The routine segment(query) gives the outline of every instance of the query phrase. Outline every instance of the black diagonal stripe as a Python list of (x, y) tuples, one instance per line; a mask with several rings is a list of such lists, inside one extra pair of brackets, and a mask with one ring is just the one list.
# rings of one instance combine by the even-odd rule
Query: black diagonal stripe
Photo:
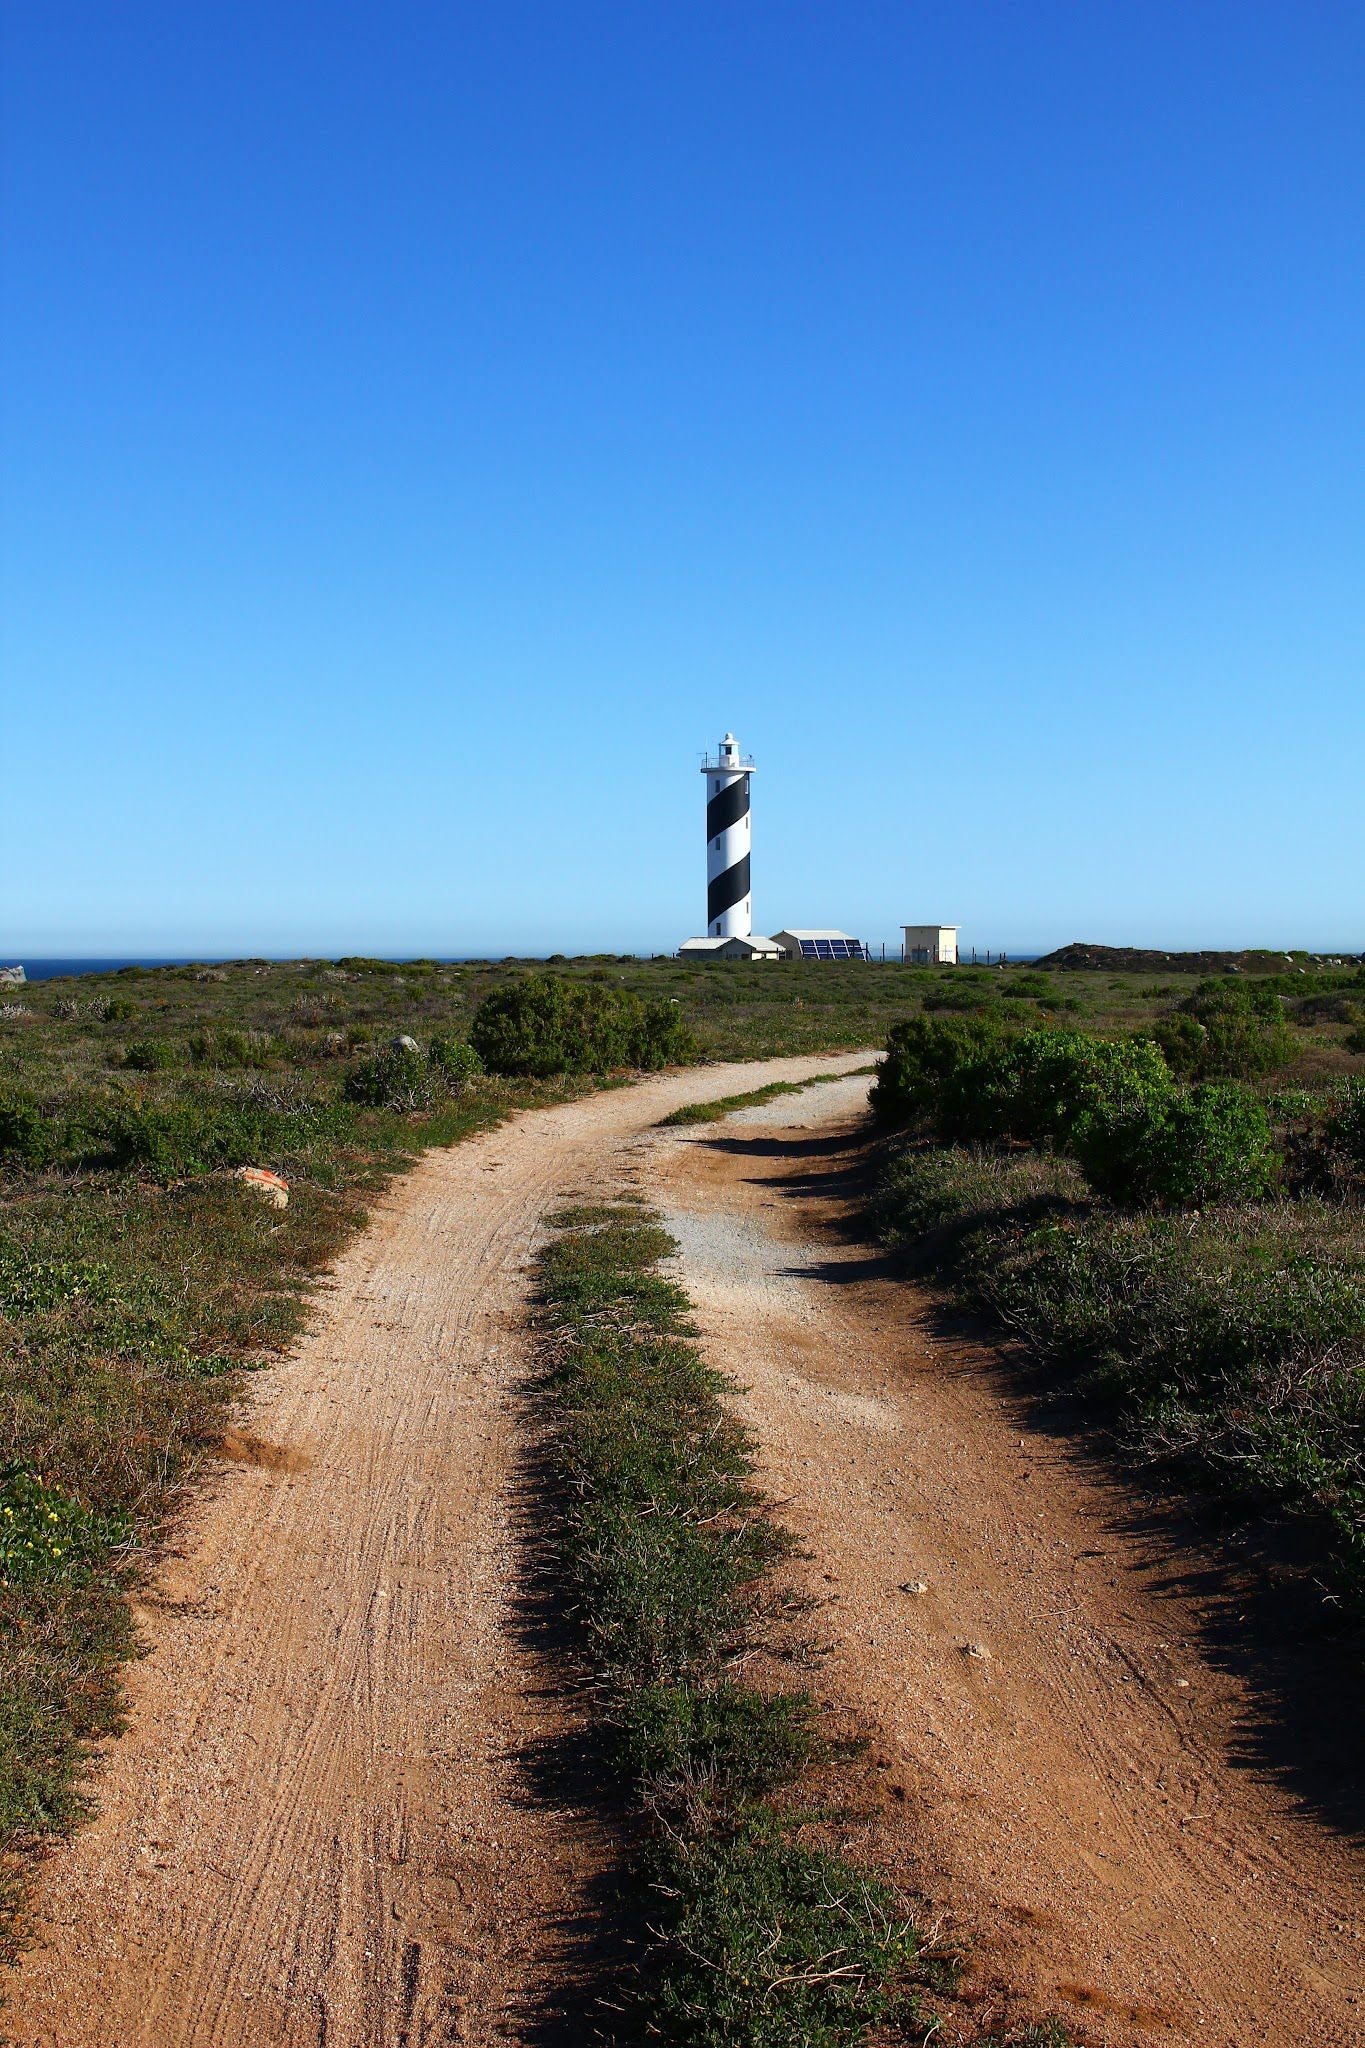
[(746, 854), (708, 885), (708, 924), (748, 896), (750, 888), (750, 857)]
[(713, 838), (742, 819), (750, 809), (748, 776), (740, 776), (707, 802), (707, 839)]

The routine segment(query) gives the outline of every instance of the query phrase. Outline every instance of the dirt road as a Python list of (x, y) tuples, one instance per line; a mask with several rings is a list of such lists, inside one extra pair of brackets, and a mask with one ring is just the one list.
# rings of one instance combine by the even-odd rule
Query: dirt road
[(568, 1188), (612, 1174), (618, 1155), (674, 1105), (842, 1064), (806, 1058), (675, 1075), (529, 1116), (425, 1160), (383, 1199), (371, 1227), (340, 1262), (307, 1341), (264, 1381), (218, 1481), (187, 1521), (179, 1550), (159, 1574), (141, 1615), (150, 1654), (130, 1674), (131, 1720), (98, 1784), (100, 1816), (47, 1863), (37, 1897), (38, 1943), (8, 1980), (3, 2025), (26, 2048), (398, 2048), (527, 2039), (529, 2010), (547, 2003), (598, 1855), (590, 1814), (565, 1815), (529, 1796), (517, 1751), (555, 1729), (558, 1689), (517, 1627), (517, 1406), (527, 1364), (522, 1330), (528, 1255), (542, 1211)]
[(834, 1648), (816, 1686), (872, 1736), (867, 1847), (942, 1904), (972, 1943), (978, 2006), (1009, 2011), (1011, 1986), (1067, 2019), (1081, 2037), (1127, 2048), (1203, 2043), (1208, 2048), (1358, 2048), (1365, 2039), (1365, 1858), (1309, 1817), (1264, 1773), (1241, 1768), (1258, 1703), (1205, 1653), (1205, 1613), (1170, 1585), (1170, 1557), (1134, 1527), (1130, 1499), (1062, 1436), (1042, 1431), (988, 1347), (935, 1326), (928, 1303), (843, 1232), (849, 1147), (836, 1128), (859, 1104), (867, 1083), (849, 1080), (683, 1135), (653, 1154), (645, 1181), (682, 1246), (682, 1268), (713, 1358), (747, 1386), (743, 1410), (761, 1445), (764, 1478), (812, 1554), (813, 1584), (830, 1598), (820, 1626)]
[(926, 1304), (838, 1233), (847, 1121), (867, 1083), (837, 1082), (722, 1125), (659, 1133), (656, 1119), (675, 1105), (848, 1061), (791, 1060), (670, 1077), (534, 1115), (425, 1161), (392, 1191), (337, 1269), (308, 1341), (268, 1377), (145, 1604), (148, 1657), (131, 1675), (131, 1728), (110, 1750), (97, 1820), (49, 1860), (38, 1894), (39, 1943), (11, 1977), (5, 2023), (23, 2048), (399, 2048), (544, 2041), (605, 1854), (594, 1811), (535, 1790), (520, 1755), (564, 1726), (561, 1682), (519, 1622), (519, 1533), (534, 1508), (519, 1479), (527, 1263), (541, 1214), (562, 1195), (639, 1188), (668, 1210), (713, 1354), (743, 1381), (768, 1480), (809, 1545), (832, 1654), (815, 1681), (871, 1737), (865, 1847), (944, 1907), (974, 1943), (977, 2005), (1007, 2011), (1011, 1985), (1113, 2048), (1346, 2048), (1365, 2039), (1361, 1863), (1262, 1775), (1232, 1768), (1235, 1729), (1256, 1707), (1200, 1653), (1200, 1614), (1168, 1589), (1094, 1470), (1028, 1420), (988, 1349), (931, 1332)]

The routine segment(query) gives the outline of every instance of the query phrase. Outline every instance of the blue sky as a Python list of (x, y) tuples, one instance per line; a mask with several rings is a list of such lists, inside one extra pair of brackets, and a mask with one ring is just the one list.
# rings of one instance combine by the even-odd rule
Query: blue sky
[(756, 756), (753, 901), (758, 928), (833, 923), (879, 941), (904, 921), (958, 921), (965, 943), (1030, 951), (1066, 941), (1363, 946), (1361, 806), (1365, 640), (1365, 10), (1316, 0), (999, 0), (473, 5), (9, 1), (6, 22), (3, 953), (663, 950), (704, 925), (703, 749), (731, 726)]

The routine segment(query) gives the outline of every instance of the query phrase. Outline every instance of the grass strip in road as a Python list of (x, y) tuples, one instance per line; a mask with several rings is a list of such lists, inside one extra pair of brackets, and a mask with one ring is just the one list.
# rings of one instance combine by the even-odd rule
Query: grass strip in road
[[(845, 1858), (831, 1816), (802, 1808), (799, 1782), (809, 1765), (830, 1760), (808, 1692), (761, 1688), (743, 1676), (748, 1652), (776, 1646), (786, 1626), (773, 1570), (794, 1547), (755, 1482), (753, 1443), (726, 1403), (727, 1382), (702, 1357), (685, 1293), (659, 1269), (676, 1246), (648, 1209), (626, 1204), (562, 1209), (540, 1265), (540, 1319), (560, 1501), (558, 1560), (577, 1612), (584, 1660), (609, 1731), (615, 1773), (644, 1826), (639, 1873), (653, 1892), (647, 1959), (614, 1995), (623, 2041), (657, 2040), (691, 2048), (850, 2048), (875, 2030), (923, 2024), (922, 1990), (943, 1983), (945, 1964), (930, 1954), (893, 1885)], [(1046, 2029), (1015, 2040), (1062, 2043)]]
[(813, 1703), (805, 1692), (761, 1692), (735, 1676), (736, 1662), (756, 1641), (765, 1580), (792, 1545), (755, 1487), (752, 1445), (722, 1402), (724, 1383), (699, 1352), (684, 1292), (658, 1270), (675, 1245), (647, 1211), (626, 1207), (566, 1211), (541, 1263), (542, 1328), (551, 1371), (555, 1456), (562, 1489), (561, 1562), (577, 1599), (585, 1656), (612, 1729), (615, 1766), (642, 1812), (653, 1819), (643, 1869), (657, 1900), (649, 1959), (626, 1995), (628, 2039), (644, 2034), (675, 2043), (827, 2048), (862, 2040), (869, 2026), (911, 2014), (919, 1939), (888, 1886), (807, 1839), (802, 1820), (764, 1797), (794, 1781), (819, 1746)]
[(703, 1102), (684, 1105), (660, 1119), (660, 1128), (701, 1124), (719, 1121), (739, 1110), (762, 1105), (785, 1095), (800, 1093), (811, 1087), (876, 1072), (875, 1065), (870, 1065), (865, 1068), (815, 1075), (800, 1081), (775, 1081), (752, 1091), (729, 1095)]

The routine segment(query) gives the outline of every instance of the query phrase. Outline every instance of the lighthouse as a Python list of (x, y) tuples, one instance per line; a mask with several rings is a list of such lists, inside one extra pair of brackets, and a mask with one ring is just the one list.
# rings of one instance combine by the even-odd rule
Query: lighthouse
[(678, 959), (758, 962), (871, 960), (872, 955), (865, 942), (833, 929), (789, 929), (771, 938), (755, 935), (752, 928), (750, 778), (755, 771), (753, 759), (743, 756), (733, 733), (727, 731), (714, 756), (704, 756), (700, 769), (706, 780), (706, 813), (708, 893), (706, 934), (685, 939), (678, 948)]
[(750, 866), (751, 845), (750, 780), (755, 764), (742, 756), (733, 733), (726, 733), (714, 757), (705, 757), (701, 770), (706, 779), (707, 876), (708, 880), (707, 935), (713, 939), (752, 937)]

